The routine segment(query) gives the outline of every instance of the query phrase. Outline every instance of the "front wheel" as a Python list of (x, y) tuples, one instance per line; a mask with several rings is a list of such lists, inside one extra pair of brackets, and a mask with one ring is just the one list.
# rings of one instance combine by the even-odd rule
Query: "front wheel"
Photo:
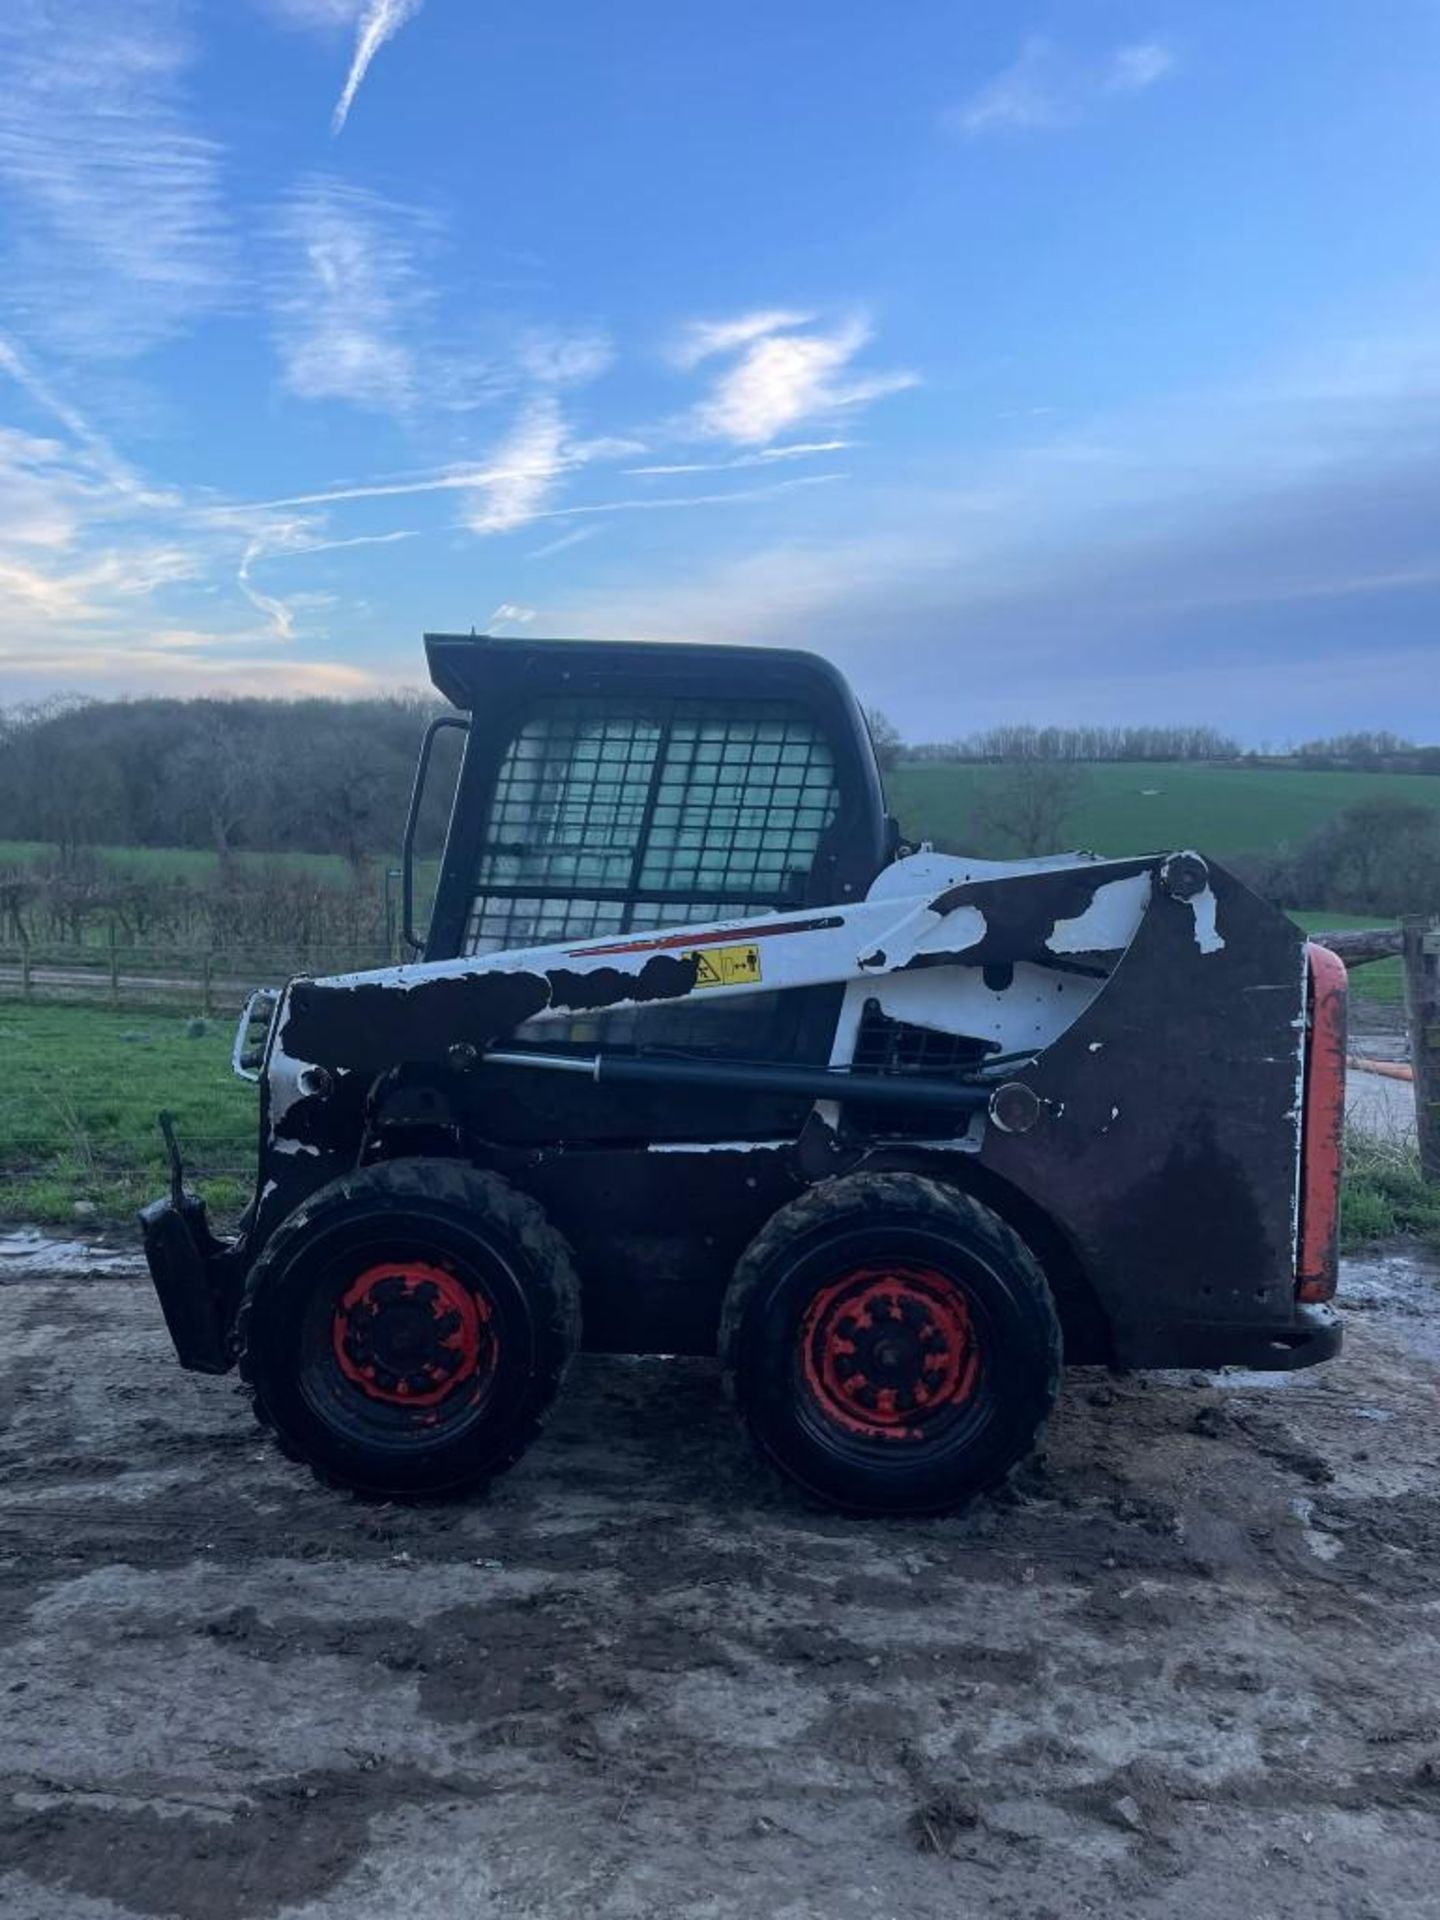
[(780, 1211), (761, 1232), (738, 1266), (722, 1314), (721, 1354), (729, 1384), (754, 1442), (776, 1467), (811, 1495), (846, 1510), (877, 1515), (946, 1512), (1000, 1482), (1032, 1449), (1058, 1394), (1062, 1336), (1050, 1291), (1036, 1260), (1012, 1229), (970, 1196), (914, 1174), (849, 1175), (817, 1186)]
[(239, 1320), (241, 1373), (253, 1390), (257, 1413), (289, 1452), (329, 1482), (387, 1496), (451, 1493), (485, 1482), (516, 1460), (537, 1430), (579, 1342), (580, 1293), (567, 1248), (536, 1204), (497, 1176), (443, 1160), (413, 1159), (377, 1164), (325, 1187), (276, 1229), (250, 1276)]

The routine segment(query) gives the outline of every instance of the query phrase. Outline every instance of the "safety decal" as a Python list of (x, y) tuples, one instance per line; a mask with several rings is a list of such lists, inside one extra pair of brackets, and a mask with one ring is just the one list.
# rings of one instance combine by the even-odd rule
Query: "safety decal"
[(697, 988), (754, 984), (762, 979), (760, 949), (757, 944), (745, 944), (697, 950), (693, 955), (697, 968), (695, 982)]

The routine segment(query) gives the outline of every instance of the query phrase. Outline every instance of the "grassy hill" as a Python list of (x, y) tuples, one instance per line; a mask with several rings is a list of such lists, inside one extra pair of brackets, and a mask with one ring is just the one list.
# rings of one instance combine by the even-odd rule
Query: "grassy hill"
[[(1067, 841), (1113, 856), (1192, 845), (1217, 857), (1292, 850), (1335, 814), (1366, 799), (1414, 800), (1440, 809), (1440, 777), (1430, 775), (1276, 770), (1183, 763), (1138, 763), (1099, 764), (1080, 769), (1082, 795)], [(891, 805), (906, 835), (965, 848), (978, 795), (1008, 771), (1003, 766), (948, 763), (909, 763), (886, 776)]]

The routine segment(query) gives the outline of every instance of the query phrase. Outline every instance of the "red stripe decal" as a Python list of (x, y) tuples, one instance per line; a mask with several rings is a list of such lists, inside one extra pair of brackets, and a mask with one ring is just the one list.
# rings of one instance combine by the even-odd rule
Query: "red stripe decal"
[(1301, 1194), (1296, 1296), (1303, 1302), (1327, 1302), (1335, 1292), (1338, 1275), (1339, 1207), (1343, 1152), (1347, 1022), (1347, 974), (1343, 962), (1327, 948), (1307, 942), (1310, 995), (1310, 1017), (1304, 1081)]
[(733, 928), (696, 933), (643, 937), (605, 945), (592, 945), (567, 951), (566, 958), (594, 957), (639, 952), (656, 952), (678, 949), (691, 950), (706, 946), (726, 944), (740, 945), (764, 938), (834, 929), (844, 924), (842, 916), (830, 916), (825, 918), (775, 924), (745, 923)]

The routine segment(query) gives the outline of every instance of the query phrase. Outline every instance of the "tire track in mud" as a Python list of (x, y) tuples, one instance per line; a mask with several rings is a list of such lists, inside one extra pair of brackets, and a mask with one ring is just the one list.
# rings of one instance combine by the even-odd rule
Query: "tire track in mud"
[(1335, 1367), (1286, 1379), (1073, 1375), (1045, 1453), (998, 1499), (956, 1520), (887, 1525), (816, 1514), (757, 1472), (701, 1363), (586, 1362), (541, 1445), (488, 1499), (422, 1509), (363, 1504), (322, 1490), (270, 1452), (227, 1383), (177, 1374), (148, 1294), (132, 1270), (0, 1273), (0, 1905), (6, 1920), (114, 1920), (117, 1914), (228, 1920), (379, 1920), (422, 1913), (752, 1916), (952, 1915), (970, 1905), (1031, 1920), (1070, 1914), (1418, 1916), (1429, 1912), (1440, 1849), (1440, 1711), (1423, 1678), (1440, 1670), (1440, 1530), (1432, 1272), (1404, 1259), (1355, 1268), (1351, 1346)]

